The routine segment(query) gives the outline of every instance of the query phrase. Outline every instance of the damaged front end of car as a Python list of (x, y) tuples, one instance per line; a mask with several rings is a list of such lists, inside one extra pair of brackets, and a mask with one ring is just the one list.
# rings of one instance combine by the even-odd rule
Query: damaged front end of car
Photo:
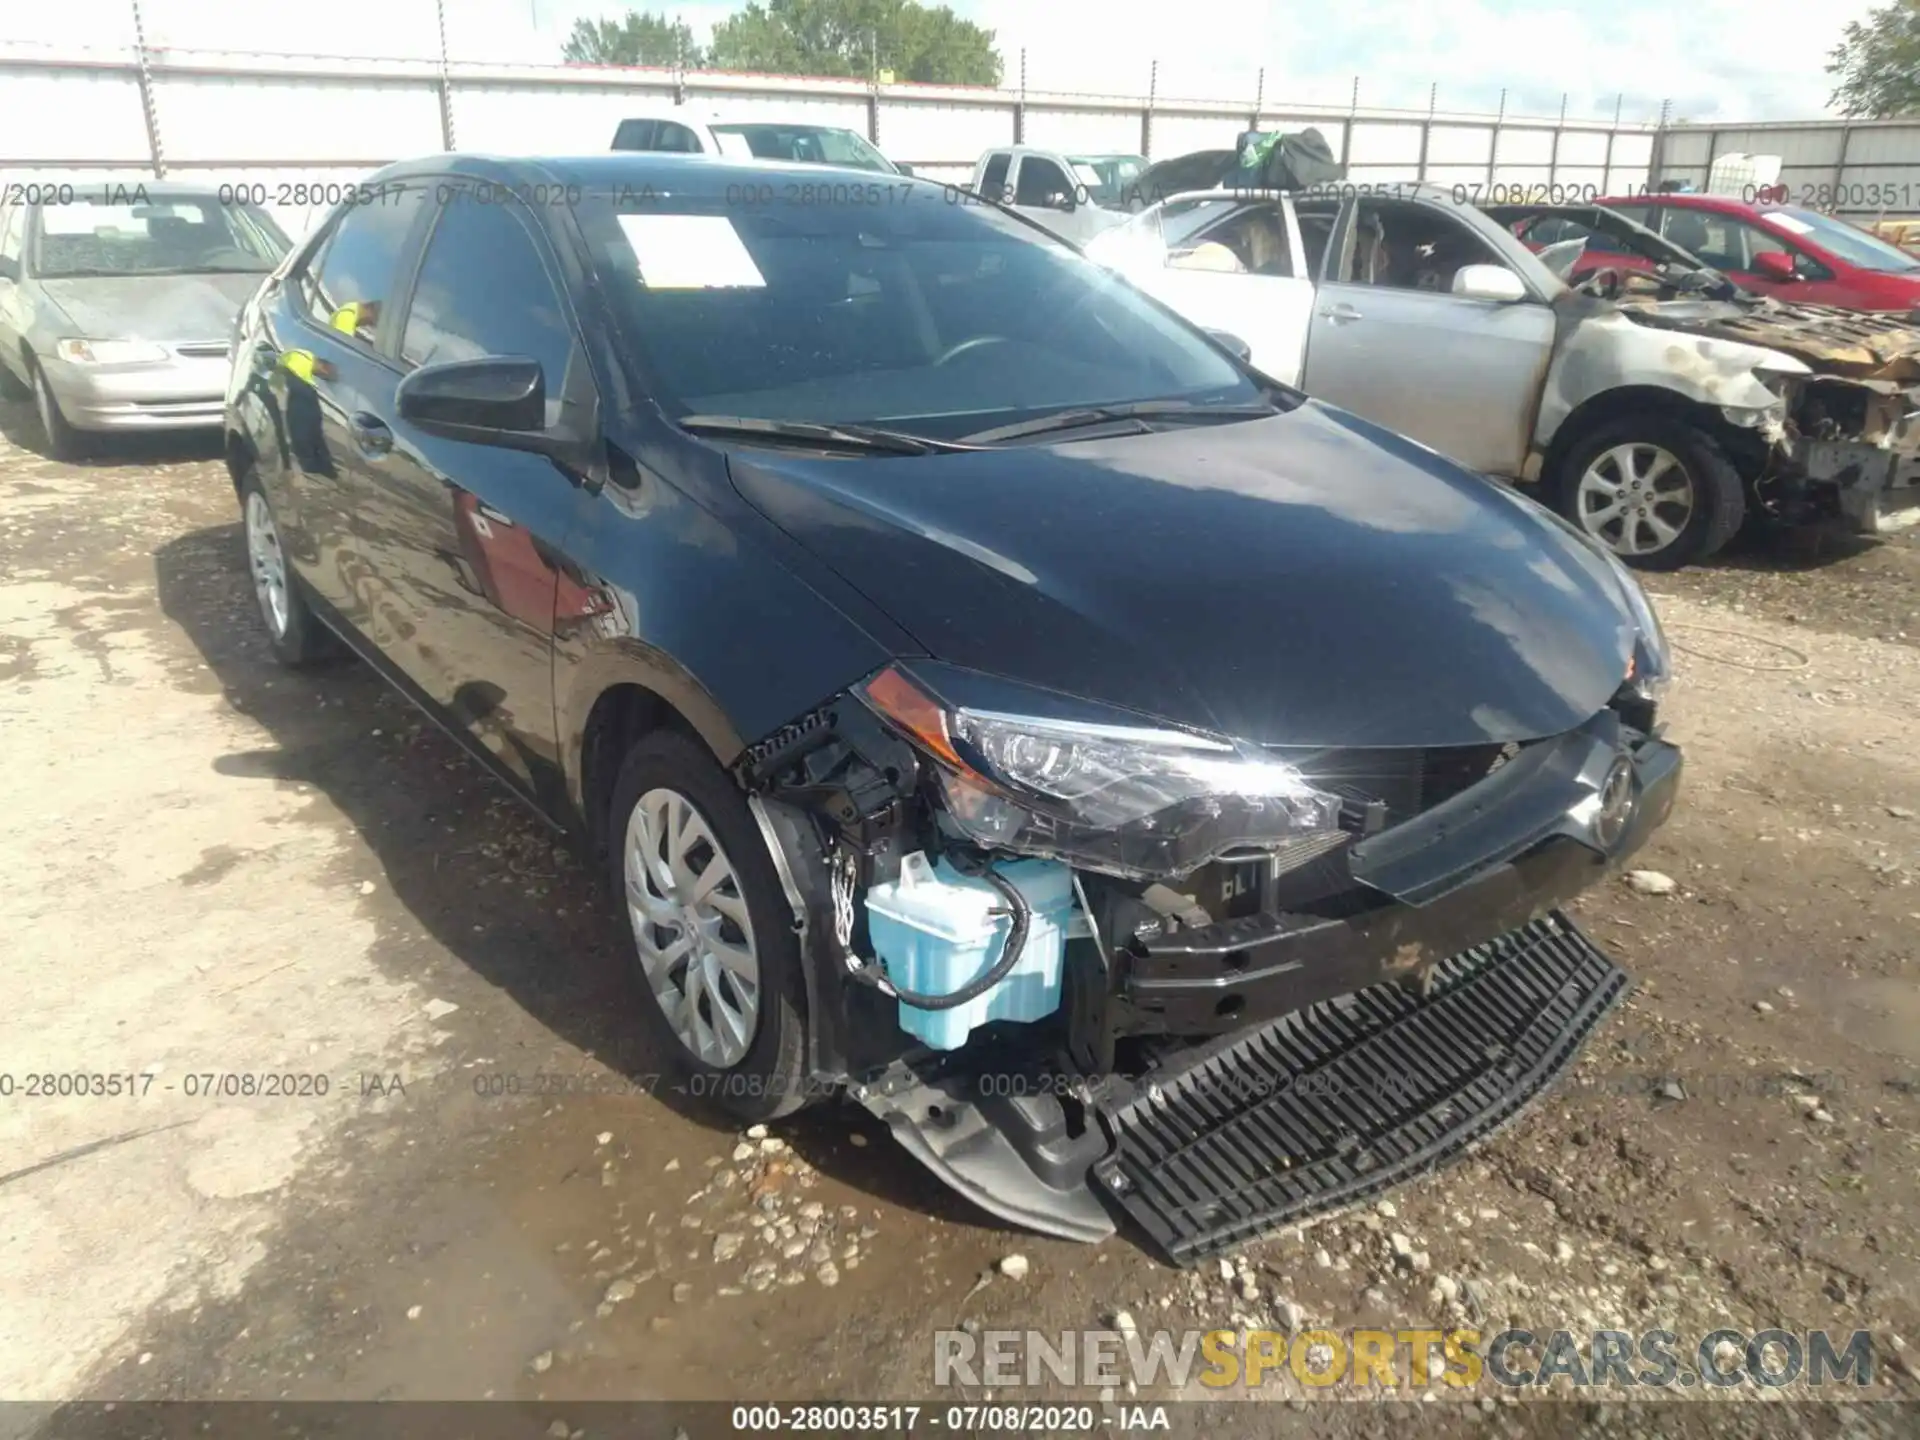
[(998, 1217), (1057, 1236), (1098, 1240), (1126, 1213), (1173, 1259), (1185, 1264), (1292, 1219), (1352, 1203), (1440, 1163), (1506, 1121), (1564, 1070), (1628, 982), (1557, 908), (1641, 846), (1670, 813), (1682, 763), (1655, 715), (1668, 666), (1657, 623), (1639, 600), (1633, 659), (1612, 702), (1570, 731), (1536, 740), (1421, 749), (1287, 748), (1177, 727), (932, 660), (897, 661), (746, 750), (733, 767), (776, 861), (806, 956), (813, 1075), (844, 1087), (944, 1181)]
[(1735, 299), (1676, 302), (1626, 301), (1623, 307), (1639, 324), (1772, 351), (1798, 363), (1805, 373), (1781, 373), (1771, 381), (1780, 403), (1754, 412), (1749, 423), (1765, 444), (1754, 491), (1769, 514), (1790, 525), (1839, 520), (1854, 533), (1871, 534), (1910, 517), (1920, 504), (1920, 328), (1904, 317), (1787, 303), (1746, 295)]

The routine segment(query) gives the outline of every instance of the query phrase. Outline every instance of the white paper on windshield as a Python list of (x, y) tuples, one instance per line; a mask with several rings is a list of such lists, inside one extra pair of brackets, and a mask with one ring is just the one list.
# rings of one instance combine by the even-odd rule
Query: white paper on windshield
[(1769, 217), (1775, 224), (1796, 234), (1807, 235), (1814, 233), (1814, 227), (1793, 216), (1778, 212), (1774, 212)]
[(750, 159), (754, 156), (745, 136), (735, 133), (717, 132), (714, 136), (720, 154), (736, 158)]
[(1093, 166), (1082, 164), (1076, 164), (1072, 167), (1076, 176), (1082, 183), (1091, 187), (1099, 187), (1104, 183), (1100, 174)]
[(730, 220), (721, 216), (641, 214), (619, 216), (619, 223), (635, 253), (642, 283), (650, 289), (764, 288), (766, 282)]

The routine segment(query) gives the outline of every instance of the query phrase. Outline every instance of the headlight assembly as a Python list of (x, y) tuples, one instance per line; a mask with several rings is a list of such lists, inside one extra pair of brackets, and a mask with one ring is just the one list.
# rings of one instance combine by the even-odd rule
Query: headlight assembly
[(73, 363), (89, 365), (113, 365), (159, 363), (168, 360), (168, 351), (162, 346), (151, 342), (120, 340), (93, 340), (77, 338), (67, 338), (56, 341), (54, 352), (59, 358)]
[(937, 699), (897, 667), (889, 667), (855, 692), (933, 760), (947, 814), (963, 836), (983, 846), (1058, 858), (1088, 869), (1140, 878), (1176, 877), (1229, 853), (1278, 853), (1307, 840), (1330, 845), (1347, 829), (1343, 797), (1316, 788), (1294, 766), (1275, 761), (1252, 745), (1170, 728), (1082, 722), (965, 707)]

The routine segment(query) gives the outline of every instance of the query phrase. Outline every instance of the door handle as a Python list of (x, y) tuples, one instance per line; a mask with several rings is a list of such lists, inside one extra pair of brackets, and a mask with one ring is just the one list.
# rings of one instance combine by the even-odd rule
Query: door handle
[(393, 433), (385, 423), (367, 412), (357, 412), (350, 416), (347, 423), (348, 430), (357, 447), (366, 455), (383, 455), (391, 450), (393, 443)]
[(1337, 324), (1362, 319), (1361, 313), (1351, 305), (1342, 302), (1317, 311), (1321, 318), (1329, 319)]

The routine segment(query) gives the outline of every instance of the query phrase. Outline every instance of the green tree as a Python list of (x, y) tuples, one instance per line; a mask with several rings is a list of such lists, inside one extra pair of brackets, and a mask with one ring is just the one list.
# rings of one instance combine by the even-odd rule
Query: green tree
[(1848, 22), (1841, 43), (1831, 51), (1827, 72), (1840, 78), (1831, 101), (1844, 115), (1883, 118), (1920, 112), (1920, 0), (1895, 0), (1870, 14), (1866, 22)]
[(1004, 70), (994, 44), (994, 33), (956, 16), (947, 6), (929, 7), (907, 0), (756, 0), (715, 26), (709, 59), (716, 68), (773, 73), (865, 78), (874, 71), (890, 72), (901, 80), (925, 83), (999, 85)]
[(610, 65), (670, 66), (677, 61), (689, 69), (706, 68), (706, 56), (683, 20), (669, 20), (658, 14), (629, 10), (621, 19), (577, 20), (563, 48), (563, 56), (568, 62)]

